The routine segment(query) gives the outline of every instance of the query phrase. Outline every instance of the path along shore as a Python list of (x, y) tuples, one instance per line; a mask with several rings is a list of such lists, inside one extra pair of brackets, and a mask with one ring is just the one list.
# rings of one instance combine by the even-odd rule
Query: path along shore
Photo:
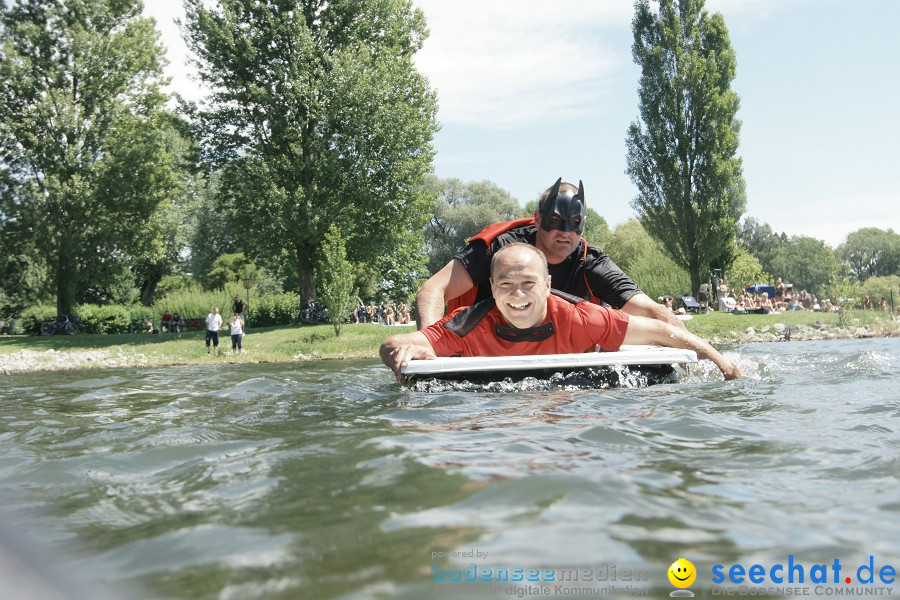
[[(41, 351), (26, 349), (0, 355), (0, 373), (7, 375), (17, 372), (70, 370), (79, 369), (132, 368), (160, 367), (175, 364), (184, 364), (183, 360), (177, 361), (158, 352), (145, 353), (138, 350), (116, 347), (109, 349), (79, 350), (60, 350), (50, 349)], [(758, 328), (750, 327), (743, 331), (729, 331), (713, 336), (708, 340), (715, 346), (720, 347), (732, 344), (818, 340), (827, 339), (856, 339), (900, 336), (900, 329), (897, 325), (871, 328), (855, 325), (839, 326), (834, 324), (820, 323), (813, 325), (787, 325), (778, 322)], [(283, 362), (292, 362), (340, 357), (314, 355), (301, 354), (284, 357)], [(239, 362), (255, 362), (251, 354), (244, 354)], [(377, 348), (371, 355), (371, 359), (377, 359)], [(227, 352), (222, 358), (229, 360)]]

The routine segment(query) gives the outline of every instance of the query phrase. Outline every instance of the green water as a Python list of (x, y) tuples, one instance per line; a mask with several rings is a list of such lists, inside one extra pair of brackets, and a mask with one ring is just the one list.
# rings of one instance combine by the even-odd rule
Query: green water
[[(693, 589), (699, 598), (738, 585), (713, 583), (714, 565), (786, 563), (789, 554), (808, 568), (818, 563), (893, 565), (900, 572), (900, 460), (900, 339), (748, 345), (731, 351), (750, 377), (725, 384), (711, 366), (693, 370), (680, 384), (616, 390), (510, 388), (504, 391), (413, 391), (399, 387), (385, 368), (373, 362), (328, 361), (309, 363), (19, 374), (3, 377), (0, 394), (0, 510), (7, 553), (37, 567), (30, 577), (73, 597), (222, 599), (287, 598), (572, 597), (572, 593), (527, 582), (458, 582), (476, 569), (580, 569), (592, 572), (605, 589), (576, 597), (669, 596), (668, 565), (683, 555), (700, 570)], [(29, 576), (0, 573), (0, 591), (11, 589)], [(809, 597), (827, 597), (840, 592), (814, 594), (816, 585), (808, 582)]]

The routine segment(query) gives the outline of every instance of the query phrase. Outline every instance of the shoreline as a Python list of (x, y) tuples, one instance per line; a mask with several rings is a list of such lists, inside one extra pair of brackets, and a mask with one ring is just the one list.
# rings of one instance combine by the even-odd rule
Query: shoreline
[[(172, 366), (202, 366), (227, 363), (231, 365), (268, 363), (285, 364), (315, 360), (379, 359), (377, 348), (370, 353), (356, 351), (350, 357), (346, 353), (322, 352), (314, 351), (308, 354), (300, 353), (275, 358), (269, 354), (264, 358), (254, 358), (252, 349), (237, 357), (223, 351), (220, 355), (211, 357), (205, 354), (193, 359), (183, 356), (167, 356), (158, 352), (144, 352), (133, 348), (123, 349), (121, 345), (107, 349), (71, 350), (50, 348), (45, 350), (22, 349), (14, 352), (0, 353), (0, 373), (8, 376), (14, 373), (39, 372), (54, 372), (70, 370), (98, 370), (118, 368), (152, 368)], [(873, 327), (849, 324), (842, 327), (837, 324), (821, 323), (810, 325), (776, 323), (758, 328), (748, 327), (743, 331), (734, 330), (722, 331), (706, 338), (713, 346), (720, 347), (735, 344), (815, 341), (820, 340), (885, 338), (900, 337), (900, 324), (892, 322)]]

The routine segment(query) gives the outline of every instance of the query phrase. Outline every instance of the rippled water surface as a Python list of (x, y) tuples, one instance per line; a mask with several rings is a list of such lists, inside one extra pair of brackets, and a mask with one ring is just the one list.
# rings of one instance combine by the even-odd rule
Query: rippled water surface
[[(14, 374), (0, 379), (0, 516), (7, 553), (38, 565), (34, 578), (73, 591), (81, 586), (117, 598), (292, 598), (571, 597), (572, 591), (529, 592), (528, 582), (499, 585), (446, 581), (470, 569), (590, 569), (608, 588), (581, 597), (626, 596), (634, 592), (668, 598), (667, 568), (680, 555), (692, 560), (700, 572), (692, 589), (700, 596), (713, 595), (712, 566), (786, 563), (789, 555), (808, 566), (821, 563), (893, 565), (900, 573), (900, 339), (747, 345), (730, 351), (750, 377), (727, 383), (706, 367), (694, 368), (680, 383), (637, 389), (521, 389), (418, 391), (401, 388), (384, 367), (371, 361)], [(900, 597), (900, 585), (879, 594)]]

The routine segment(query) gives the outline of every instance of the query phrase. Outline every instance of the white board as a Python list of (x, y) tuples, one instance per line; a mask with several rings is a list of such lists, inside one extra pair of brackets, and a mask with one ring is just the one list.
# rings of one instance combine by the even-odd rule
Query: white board
[(511, 371), (550, 369), (564, 369), (622, 365), (662, 365), (678, 363), (697, 363), (697, 354), (691, 350), (653, 346), (637, 345), (623, 346), (617, 352), (590, 352), (586, 353), (496, 357), (441, 357), (431, 360), (411, 360), (407, 366), (401, 369), (404, 374), (413, 375), (429, 375), (494, 371), (499, 373)]

